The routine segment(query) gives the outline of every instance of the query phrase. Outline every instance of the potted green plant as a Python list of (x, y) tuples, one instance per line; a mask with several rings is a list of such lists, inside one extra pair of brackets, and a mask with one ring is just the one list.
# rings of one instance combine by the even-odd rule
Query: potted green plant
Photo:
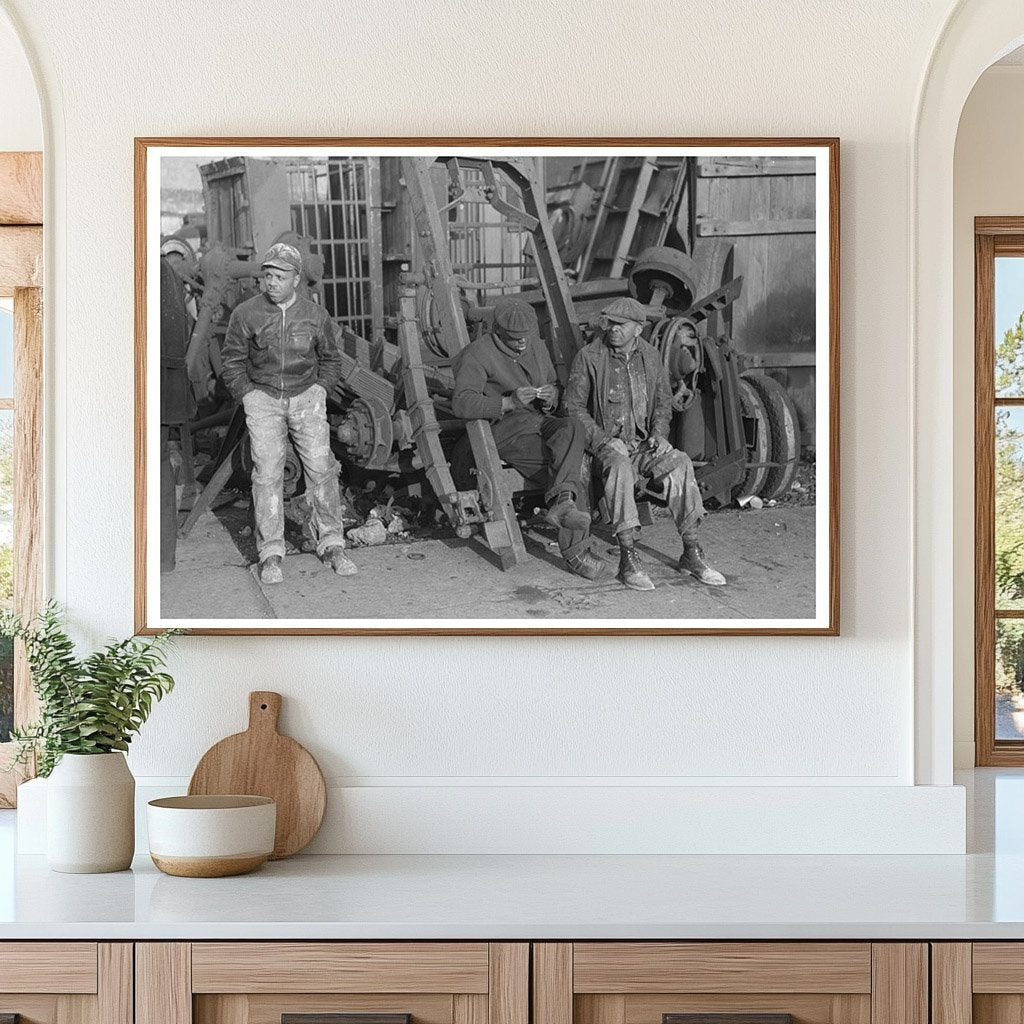
[(59, 607), (51, 601), (34, 621), (25, 622), (11, 610), (0, 613), (0, 634), (23, 641), (33, 686), (40, 702), (39, 720), (12, 732), (17, 754), (10, 768), (35, 756), (38, 776), (47, 777), (47, 858), (51, 869), (67, 872), (104, 872), (129, 868), (134, 852), (134, 779), (123, 756), (132, 738), (152, 712), (152, 705), (173, 689), (173, 678), (162, 670), (171, 638), (180, 631), (173, 630), (151, 637), (116, 641), (80, 659), (62, 622)]

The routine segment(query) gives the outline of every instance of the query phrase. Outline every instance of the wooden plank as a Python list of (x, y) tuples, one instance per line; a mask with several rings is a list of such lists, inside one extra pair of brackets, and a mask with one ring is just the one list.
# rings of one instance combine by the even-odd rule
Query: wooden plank
[[(471, 994), (459, 993), (452, 996), (452, 1024), (488, 1024), (488, 996), (484, 994)], [(417, 1014), (415, 1020), (419, 1024), (421, 1017)]]
[(0, 1024), (10, 1024), (15, 1016), (19, 1016), (21, 1024), (56, 1024), (59, 1012), (58, 1003), (63, 997), (51, 993), (45, 994), (27, 994), (23, 993), (9, 994), (0, 993)]
[(972, 988), (974, 993), (1024, 993), (1024, 943), (1016, 942), (983, 942), (973, 944), (972, 969)]
[(96, 1018), (99, 1024), (133, 1024), (134, 1020), (134, 951), (131, 942), (116, 943), (100, 943), (97, 948), (98, 972), (98, 993)]
[(192, 944), (192, 990), (196, 993), (261, 992), (488, 992), (488, 952), (486, 943), (242, 943), (222, 942)]
[(871, 993), (871, 946), (866, 943), (794, 943), (772, 942), (748, 943), (629, 943), (577, 943), (574, 947), (574, 991), (584, 993), (705, 992), (765, 993), (792, 992)]
[(97, 992), (97, 944), (93, 942), (3, 942), (0, 960), (0, 993), (36, 993), (93, 994)]
[(757, 219), (742, 221), (712, 220), (698, 217), (696, 225), (697, 237), (740, 236), (752, 236), (757, 237), (771, 235), (798, 234), (814, 234), (816, 230), (816, 220), (802, 218), (777, 220)]
[(530, 984), (529, 943), (489, 943), (488, 1024), (529, 1024), (529, 1000)]
[[(44, 558), (42, 527), (43, 487), (43, 297), (39, 288), (17, 288), (14, 295), (14, 401), (18, 411), (14, 419), (14, 563), (13, 600), (15, 609), (25, 620), (34, 617), (42, 607)], [(39, 703), (33, 687), (23, 644), (19, 642), (16, 648), (15, 673), (15, 725), (23, 725), (39, 718)]]
[[(195, 1024), (228, 1024), (228, 1015), (246, 1024), (281, 1024), (282, 1015), (378, 1014), (411, 1015), (415, 1024), (453, 1024), (453, 996), (449, 994), (334, 993), (330, 994), (262, 993), (258, 994), (199, 995), (195, 997)], [(483, 1017), (476, 1022), (467, 1020), (466, 1024), (486, 1024), (486, 995), (465, 995), (454, 998), (482, 1001)]]
[(975, 221), (975, 234), (992, 236), (1001, 235), (1024, 235), (1024, 218), (1017, 216), (976, 216)]
[(97, 1015), (97, 1001), (94, 996), (74, 995), (61, 994), (56, 1001), (56, 1024), (98, 1024)]
[(191, 948), (189, 943), (171, 942), (166, 943), (142, 942), (135, 945), (135, 978), (135, 1024), (192, 1024)]
[(770, 157), (768, 158), (734, 158), (727, 160), (712, 158), (699, 158), (697, 162), (698, 174), (702, 177), (720, 177), (815, 176), (817, 167), (816, 157)]
[(932, 943), (931, 948), (931, 1024), (972, 1024), (972, 948), (970, 943)]
[(43, 283), (43, 228), (36, 226), (0, 226), (0, 297), (11, 297), (17, 288), (40, 288)]
[(871, 948), (872, 956), (872, 1001), (871, 1024), (929, 1024), (929, 977), (928, 946), (923, 943), (874, 943)]
[(581, 994), (574, 996), (574, 1006), (575, 1024), (625, 1024), (625, 996), (609, 994), (605, 995)]
[(571, 943), (534, 943), (533, 948), (533, 1024), (573, 1024), (573, 948)]
[(977, 235), (975, 241), (975, 616), (975, 763), (979, 766), (991, 765), (995, 747), (995, 716), (994, 531), (994, 471), (995, 449), (994, 419), (994, 265), (992, 236)]
[(41, 152), (2, 152), (0, 156), (0, 225), (41, 225), (43, 221), (43, 165)]

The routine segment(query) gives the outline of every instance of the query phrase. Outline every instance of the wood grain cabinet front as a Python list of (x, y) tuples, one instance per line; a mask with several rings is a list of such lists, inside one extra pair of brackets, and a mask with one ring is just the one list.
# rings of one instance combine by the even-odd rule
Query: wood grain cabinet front
[(977, 942), (973, 943), (932, 943), (933, 1024), (1021, 1024), (1024, 1020), (1024, 942)]
[(538, 943), (533, 946), (533, 1024), (929, 1024), (929, 979), (928, 946), (923, 943), (652, 942)]
[(136, 1024), (529, 1024), (529, 945), (525, 943), (448, 942), (345, 943), (279, 942), (199, 942), (195, 943), (139, 943), (136, 947)]
[(132, 943), (60, 942), (2, 942), (0, 946), (0, 1019), (6, 1024), (132, 1024), (133, 1010)]

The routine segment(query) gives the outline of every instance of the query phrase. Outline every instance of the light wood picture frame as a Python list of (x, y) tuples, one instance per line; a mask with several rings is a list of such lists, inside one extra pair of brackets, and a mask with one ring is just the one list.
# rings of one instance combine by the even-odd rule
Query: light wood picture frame
[[(135, 139), (136, 343), (136, 630), (148, 634), (173, 625), (203, 634), (477, 635), (839, 635), (839, 140), (834, 138), (146, 138)], [(579, 349), (607, 337), (606, 305), (630, 297), (642, 302), (646, 324), (640, 345), (654, 343), (673, 397), (666, 440), (678, 453), (637, 475), (638, 552), (655, 589), (644, 594), (623, 585), (617, 531), (608, 488), (588, 458), (575, 504), (592, 514), (590, 550), (607, 565), (596, 582), (571, 572), (561, 537), (545, 523), (543, 472), (527, 477), (496, 448), (492, 423), (459, 420), (451, 410), (464, 348), (494, 330), (495, 307), (514, 299), (536, 311), (531, 344), (543, 345), (563, 390)], [(303, 459), (287, 441), (284, 499), (289, 502), (283, 584), (269, 583), (259, 564), (268, 542), (250, 508), (248, 422), (219, 379), (220, 346), (231, 329), (234, 367), (244, 301), (274, 305), (259, 284), (264, 253), (279, 240), (300, 250), (299, 294), (326, 310), (345, 366), (326, 403), (333, 450), (340, 466), (348, 551), (358, 574), (336, 577), (323, 562), (315, 501), (304, 501)], [(163, 264), (174, 264), (194, 325), (172, 368), (187, 377), (192, 419), (161, 420), (160, 277)], [(725, 586), (698, 583), (686, 513), (663, 508), (669, 471), (691, 481), (709, 515), (699, 526), (704, 560), (725, 575)], [(659, 429), (638, 398), (627, 446), (632, 453)], [(161, 573), (160, 527), (174, 516), (175, 567)], [(174, 470), (174, 511), (161, 511), (160, 452)], [(248, 386), (288, 408), (296, 395), (249, 379)], [(656, 368), (646, 380), (645, 398), (657, 407)], [(590, 451), (598, 437), (583, 424)], [(629, 395), (645, 385), (630, 375)]]

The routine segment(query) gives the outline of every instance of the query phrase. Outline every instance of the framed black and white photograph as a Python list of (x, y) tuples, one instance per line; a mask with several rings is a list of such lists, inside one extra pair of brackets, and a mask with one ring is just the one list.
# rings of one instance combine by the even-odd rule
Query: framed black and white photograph
[(145, 633), (176, 626), (200, 633), (483, 634), (838, 634), (839, 624), (838, 498), (838, 139), (171, 139), (136, 139), (136, 629)]

